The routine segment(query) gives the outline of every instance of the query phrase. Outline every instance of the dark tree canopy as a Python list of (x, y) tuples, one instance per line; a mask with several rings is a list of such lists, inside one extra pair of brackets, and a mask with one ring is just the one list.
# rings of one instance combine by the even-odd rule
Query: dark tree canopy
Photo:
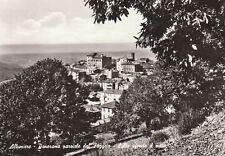
[(150, 47), (156, 55), (158, 59), (165, 62), (167, 66), (179, 64), (181, 67), (186, 68), (192, 66), (198, 60), (203, 60), (208, 62), (213, 65), (217, 63), (223, 63), (224, 65), (225, 59), (225, 0), (85, 0), (86, 4), (92, 9), (95, 22), (99, 23), (103, 23), (108, 20), (113, 20), (116, 22), (121, 19), (122, 16), (129, 16), (129, 9), (134, 9), (143, 16), (143, 22), (139, 24), (141, 27), (140, 34), (137, 38), (137, 45), (143, 47)]
[[(88, 95), (88, 91), (72, 80), (72, 76), (68, 76), (67, 69), (63, 66), (61, 61), (49, 59), (38, 62), (34, 65), (26, 69), (20, 74), (16, 76), (14, 80), (1, 86), (0, 89), (0, 147), (1, 145), (0, 155), (10, 155), (11, 151), (13, 156), (17, 154), (24, 155), (37, 152), (37, 145), (45, 145), (58, 144), (50, 139), (50, 134), (56, 134), (59, 138), (58, 143), (63, 144), (74, 144), (78, 143), (81, 144), (86, 142), (90, 131), (90, 126), (84, 109), (82, 106)], [(9, 150), (9, 148), (12, 144), (25, 145), (32, 145), (33, 150)], [(18, 153), (20, 152), (26, 152), (24, 153)]]
[[(124, 130), (128, 130), (132, 131), (132, 128), (138, 128), (141, 123), (145, 123), (148, 130), (156, 129), (160, 128), (168, 122), (168, 117), (169, 115), (166, 109), (172, 102), (171, 94), (172, 94), (174, 88), (171, 74), (168, 72), (156, 71), (153, 75), (146, 77), (137, 77), (134, 82), (130, 85), (128, 90), (124, 91), (120, 98), (120, 102), (116, 106), (115, 116), (113, 117), (111, 126), (113, 127), (113, 131), (115, 131), (120, 137), (124, 134)], [(158, 121), (155, 124), (154, 121)]]
[[(136, 128), (143, 122), (145, 122), (148, 130), (160, 128), (167, 125), (167, 124), (183, 122), (184, 118), (187, 119), (187, 126), (182, 123), (183, 129), (182, 131), (189, 132), (190, 129), (202, 122), (209, 113), (216, 109), (218, 104), (224, 102), (225, 92), (224, 66), (215, 67), (215, 69), (211, 69), (207, 63), (198, 62), (194, 68), (193, 72), (189, 75), (176, 67), (165, 70), (164, 68), (159, 68), (161, 67), (160, 63), (157, 63), (153, 74), (146, 77), (139, 77), (130, 85), (128, 90), (124, 91), (120, 99), (120, 103), (116, 104), (116, 110), (115, 115), (112, 119), (112, 124), (110, 124), (115, 132), (122, 137), (127, 133), (123, 130)], [(165, 108), (172, 105), (174, 109), (174, 114), (169, 115)]]

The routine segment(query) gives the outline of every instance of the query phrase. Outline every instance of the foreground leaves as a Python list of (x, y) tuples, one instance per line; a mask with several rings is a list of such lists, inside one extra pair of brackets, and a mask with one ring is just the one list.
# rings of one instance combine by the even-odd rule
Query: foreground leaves
[[(68, 74), (66, 69), (62, 64), (62, 62), (55, 60), (48, 59), (38, 62), (34, 65), (26, 69), (20, 74), (15, 77), (16, 78), (0, 87), (0, 120), (1, 124), (0, 129), (0, 138), (1, 154), (10, 154), (15, 155), (19, 153), (23, 155), (31, 153), (37, 153), (37, 147), (40, 145), (63, 144), (73, 144), (77, 143), (82, 144), (87, 141), (89, 128), (90, 128), (89, 122), (83, 107), (84, 101), (87, 98), (88, 94), (87, 90), (76, 83), (72, 79)], [(32, 145), (32, 150), (9, 150), (9, 148), (12, 144), (25, 145)], [(51, 133), (59, 137), (58, 141), (50, 138)]]

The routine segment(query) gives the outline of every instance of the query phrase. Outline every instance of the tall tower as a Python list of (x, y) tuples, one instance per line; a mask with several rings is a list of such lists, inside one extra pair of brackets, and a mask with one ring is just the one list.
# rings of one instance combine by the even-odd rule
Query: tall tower
[(131, 60), (132, 58), (134, 62), (135, 59), (135, 53), (133, 51), (131, 54)]

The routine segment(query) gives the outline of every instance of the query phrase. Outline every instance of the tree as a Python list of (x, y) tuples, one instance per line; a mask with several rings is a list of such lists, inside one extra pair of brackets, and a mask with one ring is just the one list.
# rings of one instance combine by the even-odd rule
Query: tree
[(178, 123), (180, 127), (181, 133), (188, 133), (192, 130), (190, 129), (196, 127), (200, 123), (204, 121), (206, 116), (207, 116), (213, 111), (221, 110), (221, 106), (224, 102), (225, 92), (225, 78), (224, 76), (225, 72), (225, 68), (223, 65), (219, 64), (213, 67), (210, 67), (209, 63), (198, 61), (194, 67), (188, 72), (178, 69), (174, 69), (173, 76), (175, 80), (175, 87), (173, 91), (173, 105), (177, 112), (179, 119)]
[(107, 80), (107, 76), (103, 74), (103, 76), (102, 74), (99, 78), (99, 81), (103, 81)]
[[(88, 88), (90, 92), (94, 92), (103, 91), (102, 86), (101, 88), (99, 84), (91, 84), (86, 87)], [(95, 94), (95, 96), (96, 96), (96, 95)]]
[(172, 100), (172, 95), (174, 87), (172, 81), (173, 78), (169, 72), (158, 70), (156, 70), (154, 74), (150, 76), (146, 77), (137, 77), (129, 88), (128, 90), (124, 91), (120, 98), (120, 102), (116, 106), (115, 115), (113, 116), (111, 125), (113, 130), (121, 137), (126, 134), (125, 130), (129, 129), (131, 133), (133, 129), (137, 129), (141, 123), (145, 123), (148, 131), (153, 130), (159, 129), (168, 124), (168, 120), (169, 114), (165, 109), (171, 104)]
[[(193, 71), (189, 75), (184, 71), (176, 67), (165, 70), (159, 62), (157, 61), (153, 75), (146, 77), (138, 77), (129, 88), (127, 91), (124, 91), (120, 99), (120, 103), (116, 104), (116, 111), (111, 123), (112, 129), (122, 138), (127, 133), (123, 130), (137, 128), (142, 122), (146, 122), (147, 130), (158, 129), (171, 123), (176, 123), (180, 126), (179, 129), (181, 133), (190, 133), (191, 128), (195, 127), (205, 119), (216, 107), (218, 103), (222, 103), (225, 95), (224, 84), (224, 67), (220, 66), (216, 67), (212, 70), (207, 63), (198, 62)], [(172, 105), (175, 110), (174, 114), (169, 114), (165, 111), (167, 107)]]
[(138, 37), (134, 37), (137, 39), (137, 45), (141, 47), (150, 47), (160, 61), (164, 61), (167, 66), (180, 64), (179, 65), (184, 68), (191, 67), (197, 60), (203, 60), (213, 65), (225, 62), (225, 13), (225, 0), (145, 0), (85, 0), (86, 4), (92, 9), (95, 22), (99, 23), (103, 23), (107, 20), (111, 21), (112, 20), (116, 22), (121, 19), (122, 16), (129, 16), (129, 9), (133, 9), (137, 11), (137, 13), (141, 14), (144, 22), (140, 23), (141, 29)]
[[(0, 87), (0, 120), (1, 124), (0, 129), (0, 143), (1, 149), (0, 151), (1, 155), (45, 155), (50, 155), (48, 150), (39, 150), (36, 148), (40, 145), (54, 145), (58, 143), (49, 136), (52, 134), (59, 137), (59, 144), (75, 144), (77, 143), (81, 145), (89, 141), (88, 139), (91, 138), (90, 131), (90, 125), (84, 109), (82, 106), (89, 93), (87, 90), (72, 80), (72, 76), (68, 76), (67, 69), (63, 66), (61, 61), (49, 59), (45, 59), (44, 61), (39, 61), (34, 65), (26, 69), (20, 74), (15, 76), (16, 79)], [(23, 145), (31, 145), (33, 148), (26, 150), (10, 150), (9, 147), (14, 144)]]
[[(217, 103), (223, 101), (225, 86), (225, 80), (224, 76), (225, 66), (225, 0), (113, 0), (85, 0), (86, 4), (92, 9), (95, 22), (99, 23), (103, 23), (108, 20), (117, 22), (123, 16), (128, 16), (130, 9), (136, 10), (143, 18), (143, 22), (140, 23), (141, 28), (138, 37), (134, 37), (137, 39), (136, 45), (142, 47), (149, 47), (156, 55), (159, 61), (163, 63), (163, 67), (167, 69), (173, 68), (173, 72), (172, 72), (175, 84), (177, 84), (173, 91), (173, 103), (177, 110), (179, 110), (181, 114), (186, 113), (191, 115), (192, 110), (196, 111), (204, 116), (209, 113)], [(163, 94), (167, 94), (165, 91)]]

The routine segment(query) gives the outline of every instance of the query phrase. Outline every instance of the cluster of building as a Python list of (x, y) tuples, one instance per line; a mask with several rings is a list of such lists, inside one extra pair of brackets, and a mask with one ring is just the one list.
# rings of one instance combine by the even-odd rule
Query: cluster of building
[(102, 89), (97, 91), (93, 91), (90, 95), (90, 100), (94, 97), (99, 100), (95, 101), (87, 100), (88, 104), (85, 108), (89, 111), (100, 112), (100, 118), (99, 122), (107, 122), (114, 114), (115, 103), (118, 103), (123, 91), (129, 88), (129, 85), (134, 81), (137, 76), (144, 76), (152, 74), (154, 67), (154, 62), (147, 58), (143, 58), (135, 59), (135, 53), (131, 53), (129, 57), (114, 58), (97, 53), (87, 55), (87, 60), (82, 60), (74, 64), (68, 66), (69, 73), (73, 78), (77, 82), (87, 86), (97, 86)]

